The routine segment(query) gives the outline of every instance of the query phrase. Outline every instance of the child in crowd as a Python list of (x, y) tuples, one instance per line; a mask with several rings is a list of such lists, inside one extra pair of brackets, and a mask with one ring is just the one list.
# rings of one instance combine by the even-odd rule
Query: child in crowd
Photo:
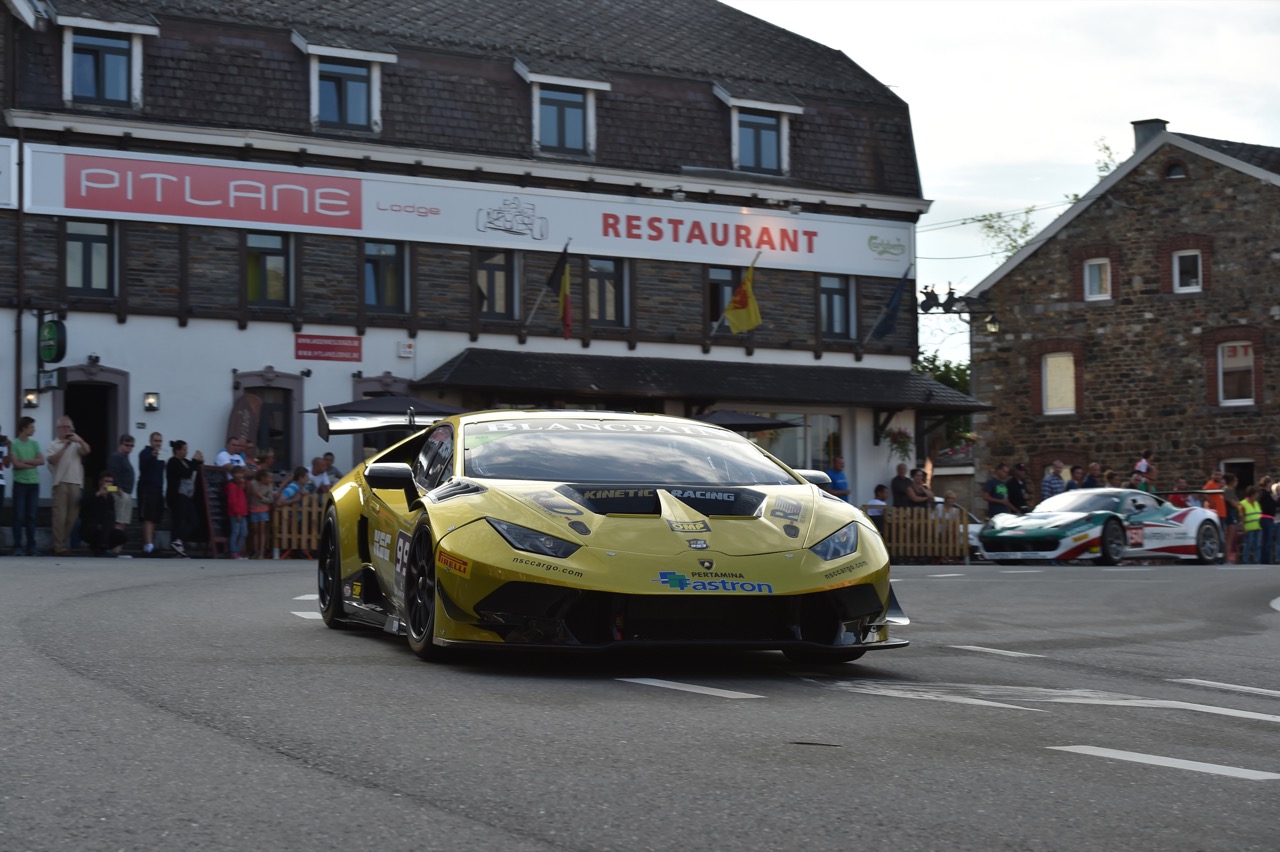
[(270, 469), (260, 466), (248, 490), (249, 518), (251, 534), (251, 549), (256, 560), (265, 558), (268, 525), (270, 520), (270, 510), (275, 501), (275, 490)]
[(226, 486), (225, 498), (226, 512), (229, 524), (229, 558), (240, 559), (248, 558), (240, 553), (248, 533), (248, 501), (245, 485), (246, 467), (236, 465), (231, 472), (231, 479)]
[(299, 503), (306, 495), (306, 485), (309, 478), (309, 473), (306, 467), (300, 466), (295, 468), (293, 474), (280, 491), (277, 500), (280, 505), (285, 506)]

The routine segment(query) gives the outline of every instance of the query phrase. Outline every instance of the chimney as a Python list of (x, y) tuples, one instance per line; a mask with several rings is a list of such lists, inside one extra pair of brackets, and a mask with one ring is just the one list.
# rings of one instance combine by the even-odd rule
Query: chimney
[(1131, 122), (1134, 128), (1135, 142), (1135, 153), (1154, 138), (1167, 130), (1167, 121), (1160, 119), (1149, 119)]

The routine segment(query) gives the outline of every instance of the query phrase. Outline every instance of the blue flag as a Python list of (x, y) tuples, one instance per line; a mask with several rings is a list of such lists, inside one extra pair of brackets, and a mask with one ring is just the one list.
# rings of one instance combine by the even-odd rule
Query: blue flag
[(901, 301), (905, 290), (912, 266), (910, 264), (903, 274), (880, 315), (870, 334), (870, 338), (880, 340), (891, 334), (895, 331)]

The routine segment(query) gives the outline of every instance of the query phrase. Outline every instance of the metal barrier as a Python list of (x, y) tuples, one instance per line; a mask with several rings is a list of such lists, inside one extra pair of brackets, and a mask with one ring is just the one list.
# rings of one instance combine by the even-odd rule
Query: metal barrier
[(272, 511), (272, 526), (273, 558), (289, 558), (296, 552), (308, 559), (313, 558), (313, 553), (317, 550), (323, 525), (325, 504), (322, 498), (309, 494), (298, 503), (286, 506), (275, 506)]
[[(967, 563), (969, 559), (968, 528), (967, 516), (963, 510), (953, 513), (953, 517), (943, 517), (933, 509), (883, 507), (884, 517), (884, 539), (892, 560), (962, 560)], [(874, 507), (863, 506), (864, 511)]]

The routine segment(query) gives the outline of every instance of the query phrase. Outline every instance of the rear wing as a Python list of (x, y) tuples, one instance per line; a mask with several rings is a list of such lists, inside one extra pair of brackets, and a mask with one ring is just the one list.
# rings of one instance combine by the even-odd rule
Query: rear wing
[(440, 415), (416, 413), (411, 406), (403, 412), (391, 413), (342, 413), (328, 414), (322, 405), (318, 407), (318, 433), (322, 440), (327, 442), (331, 435), (346, 435), (398, 430), (421, 430), (429, 427), (440, 419)]

